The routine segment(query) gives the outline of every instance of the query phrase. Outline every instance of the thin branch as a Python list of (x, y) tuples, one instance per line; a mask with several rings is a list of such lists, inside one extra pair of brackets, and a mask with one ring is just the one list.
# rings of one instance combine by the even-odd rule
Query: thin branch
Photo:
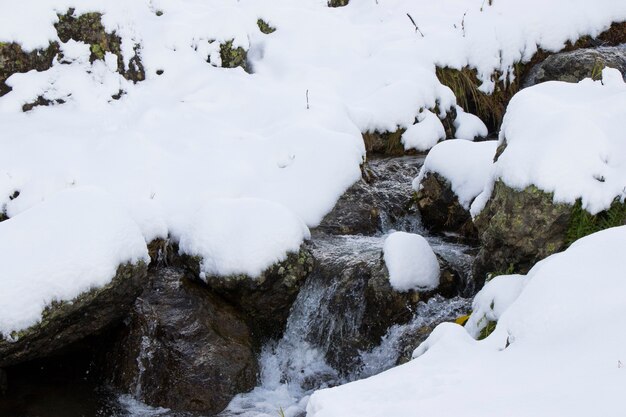
[(409, 13), (407, 13), (407, 15), (410, 20), (415, 27), (417, 33), (418, 32), (423, 38), (424, 36), (424, 35), (419, 28), (415, 21)]

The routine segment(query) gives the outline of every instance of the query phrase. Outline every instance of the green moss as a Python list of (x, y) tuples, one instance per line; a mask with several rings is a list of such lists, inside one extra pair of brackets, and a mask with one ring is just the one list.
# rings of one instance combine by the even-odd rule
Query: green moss
[(479, 336), (478, 335), (478, 340), (482, 340), (486, 338), (491, 334), (492, 334), (496, 327), (497, 323), (493, 321), (487, 321), (487, 323), (485, 327), (481, 330)]
[(258, 19), (257, 21), (257, 25), (262, 33), (266, 34), (270, 34), (276, 31), (276, 28), (273, 27), (268, 23), (262, 19)]
[(105, 52), (103, 48), (100, 44), (94, 44), (90, 46), (90, 50), (91, 52), (96, 58), (101, 60), (104, 59), (105, 53)]
[(622, 202), (616, 198), (608, 210), (603, 211), (593, 216), (583, 208), (581, 199), (577, 200), (573, 208), (570, 222), (566, 237), (566, 243), (568, 246), (580, 238), (605, 229), (626, 224), (626, 203)]
[(220, 45), (220, 55), (222, 63), (222, 68), (232, 68), (241, 67), (247, 70), (247, 51), (241, 47), (234, 48), (233, 45), (234, 40), (230, 40), (225, 42)]
[(508, 267), (504, 270), (499, 271), (495, 271), (487, 274), (486, 282), (487, 280), (487, 282), (498, 276), (505, 275), (510, 275), (515, 273), (515, 265), (511, 262)]

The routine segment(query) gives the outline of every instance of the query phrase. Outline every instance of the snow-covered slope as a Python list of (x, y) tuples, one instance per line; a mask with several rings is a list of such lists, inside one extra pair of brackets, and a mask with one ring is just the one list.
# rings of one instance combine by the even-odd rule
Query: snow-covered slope
[[(328, 8), (325, 0), (245, 0), (228, 2), (220, 0), (154, 0), (150, 1), (42, 0), (35, 2), (0, 1), (0, 42), (18, 42), (27, 50), (47, 46), (50, 41), (59, 42), (64, 59), (45, 71), (15, 74), (6, 81), (13, 91), (0, 98), (0, 205), (17, 225), (19, 217), (68, 188), (87, 186), (103, 189), (121, 203), (142, 232), (145, 241), (169, 235), (178, 242), (199, 242), (191, 252), (205, 257), (206, 272), (221, 274), (239, 272), (254, 275), (292, 249), (309, 234), (301, 225), (316, 226), (338, 198), (360, 175), (359, 165), (365, 154), (360, 132), (412, 127), (421, 110), (455, 106), (455, 96), (436, 79), (435, 66), (476, 67), (487, 92), (493, 88), (492, 74), (495, 69), (506, 75), (514, 62), (529, 59), (539, 47), (553, 51), (585, 34), (595, 35), (608, 28), (611, 22), (626, 20), (626, 3), (612, 0), (524, 1), (498, 0), (491, 6), (483, 0), (354, 0), (345, 8)], [(134, 85), (116, 72), (116, 57), (108, 53), (102, 61), (89, 62), (89, 46), (76, 41), (60, 42), (54, 27), (58, 15), (73, 7), (76, 15), (90, 11), (103, 12), (102, 23), (109, 32), (115, 31), (122, 38), (121, 51), (127, 66), (137, 46), (147, 79)], [(255, 251), (240, 252), (240, 269), (221, 261), (211, 248), (222, 247), (232, 234), (192, 235), (199, 231), (214, 230), (210, 222), (247, 225), (265, 219), (285, 219), (281, 243), (265, 246), (262, 255)], [(252, 75), (240, 69), (220, 68), (219, 43), (232, 39), (233, 46), (247, 49)], [(262, 242), (266, 228), (242, 228), (238, 238)], [(22, 106), (40, 97), (65, 103), (22, 112)], [(238, 210), (211, 210), (212, 200), (230, 201)], [(264, 35), (256, 25), (260, 17), (278, 30)], [(465, 130), (459, 118), (459, 130), (475, 131), (475, 118)], [(6, 276), (0, 276), (0, 292), (8, 285)], [(26, 251), (15, 255), (28, 259), (32, 254)], [(202, 216), (218, 216), (209, 221)]]
[[(623, 416), (626, 405), (626, 333), (623, 328), (626, 306), (623, 295), (626, 291), (623, 263), (626, 234), (626, 226), (606, 230), (579, 240), (565, 252), (551, 256), (535, 266), (526, 277), (513, 276), (505, 280), (523, 280), (521, 294), (501, 315), (495, 331), (484, 341), (475, 341), (462, 326), (450, 323), (440, 325), (415, 352), (413, 361), (374, 377), (335, 388), (318, 391), (311, 397), (308, 408), (308, 417), (370, 417), (423, 415), (444, 417), (559, 416), (580, 417), (594, 415), (613, 417)], [(499, 299), (508, 305), (519, 291), (517, 285), (488, 286), (490, 292), (501, 291)]]

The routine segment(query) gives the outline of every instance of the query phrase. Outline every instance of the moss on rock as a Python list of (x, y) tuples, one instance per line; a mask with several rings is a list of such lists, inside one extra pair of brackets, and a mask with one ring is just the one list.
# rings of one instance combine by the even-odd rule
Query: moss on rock
[(12, 341), (0, 338), (0, 367), (11, 365), (34, 359), (48, 356), (72, 343), (99, 332), (103, 329), (126, 316), (140, 290), (147, 273), (147, 265), (142, 262), (135, 265), (128, 264), (119, 266), (116, 274), (109, 284), (104, 286), (81, 294), (71, 301), (53, 302), (43, 311), (41, 321), (35, 325), (12, 334)]
[(257, 27), (258, 25), (260, 31), (265, 34), (270, 34), (276, 31), (276, 28), (272, 27), (269, 23), (262, 19), (258, 19), (257, 22)]
[(0, 43), (0, 97), (6, 94), (12, 90), (5, 82), (12, 74), (27, 72), (31, 70), (43, 71), (49, 69), (52, 65), (54, 58), (59, 53), (59, 45), (56, 43), (50, 43), (47, 49), (37, 49), (26, 53), (19, 44), (13, 42), (11, 43)]
[(220, 56), (222, 63), (222, 68), (233, 68), (240, 67), (247, 71), (248, 71), (247, 56), (247, 52), (244, 48), (240, 47), (233, 47), (234, 40), (232, 39), (220, 44)]

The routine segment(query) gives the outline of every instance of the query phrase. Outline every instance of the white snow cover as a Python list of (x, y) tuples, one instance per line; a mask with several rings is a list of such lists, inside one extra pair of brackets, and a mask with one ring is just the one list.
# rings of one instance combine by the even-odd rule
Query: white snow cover
[(180, 238), (180, 251), (187, 254), (202, 256), (201, 274), (206, 275), (246, 274), (252, 277), (258, 276), (269, 265), (282, 261), (286, 258), (285, 251), (297, 252), (303, 240), (310, 237), (308, 228), (297, 216), (284, 207), (272, 202), (254, 199), (223, 199), (209, 201), (195, 216), (195, 220)]
[(477, 138), (486, 137), (488, 134), (488, 129), (482, 120), (475, 115), (466, 112), (460, 107), (456, 105), (457, 115), (454, 121), (455, 133), (455, 137), (459, 139), (473, 140)]
[(417, 234), (402, 232), (394, 232), (385, 239), (383, 250), (385, 263), (389, 272), (389, 280), (392, 287), (397, 291), (420, 290), (428, 290), (436, 288), (439, 284), (440, 272), (439, 264), (436, 256), (426, 239)]
[(483, 190), (491, 177), (493, 160), (497, 146), (497, 141), (472, 142), (465, 140), (458, 139), (446, 141), (436, 145), (428, 154), (418, 176), (413, 180), (413, 189), (419, 190), (421, 182), (428, 173), (436, 173), (449, 181), (453, 192), (457, 195), (459, 202), (464, 208), (469, 209), (472, 202)]
[[(87, 46), (73, 40), (61, 45), (65, 58), (46, 71), (15, 74), (6, 81), (14, 90), (0, 98), (0, 207), (15, 218), (70, 187), (94, 186), (104, 190), (125, 207), (147, 241), (169, 235), (204, 253), (207, 268), (222, 268), (218, 273), (232, 272), (231, 255), (214, 254), (212, 248), (230, 244), (221, 233), (197, 239), (194, 226), (210, 228), (211, 221), (197, 217), (215, 212), (204, 208), (224, 199), (257, 199), (239, 211), (242, 225), (264, 218), (277, 219), (285, 206), (294, 216), (283, 216), (287, 228), (280, 245), (267, 245), (267, 253), (241, 252), (241, 265), (259, 270), (261, 263), (247, 257), (259, 256), (268, 263), (293, 249), (296, 236), (307, 237), (296, 217), (311, 227), (317, 225), (342, 193), (359, 178), (364, 154), (361, 132), (412, 127), (421, 109), (447, 109), (457, 104), (452, 91), (437, 81), (435, 66), (476, 67), (485, 92), (493, 89), (492, 74), (496, 69), (506, 76), (514, 62), (529, 59), (539, 47), (554, 52), (582, 35), (597, 35), (615, 21), (626, 20), (626, 3), (613, 0), (495, 1), (492, 7), (482, 0), (352, 0), (346, 8), (328, 8), (325, 0), (246, 0), (227, 2), (220, 0), (154, 0), (150, 1), (42, 0), (35, 2), (1, 0), (0, 42), (18, 41), (27, 51), (59, 40), (53, 27), (58, 15), (73, 6), (77, 15), (89, 11), (103, 12), (103, 26), (121, 36), (124, 61), (127, 66), (137, 44), (147, 79), (134, 85), (115, 72), (117, 58), (108, 53), (104, 62), (89, 63)], [(234, 47), (246, 47), (253, 75), (237, 69), (219, 69), (219, 43), (232, 39)], [(22, 106), (40, 97), (66, 103), (22, 112)], [(260, 242), (266, 229), (252, 226), (241, 233), (253, 242)], [(278, 29), (274, 34), (262, 34), (256, 24), (261, 17)], [(416, 32), (407, 12), (420, 28)], [(119, 100), (111, 99), (121, 91), (125, 92)], [(277, 203), (271, 210), (263, 201)], [(8, 198), (19, 189), (19, 198)]]
[(443, 417), (559, 416), (580, 417), (595, 415), (610, 417), (622, 417), (626, 405), (623, 393), (626, 386), (626, 334), (623, 330), (623, 321), (626, 316), (626, 280), (622, 271), (626, 245), (626, 226), (605, 230), (577, 241), (567, 251), (552, 256), (537, 264), (526, 277), (527, 282), (519, 296), (501, 316), (494, 332), (485, 341), (477, 342), (459, 325), (448, 323), (438, 326), (429, 338), (415, 352), (416, 359), (371, 378), (314, 393), (308, 405), (308, 417), (368, 417), (429, 415)]
[(405, 150), (412, 149), (420, 151), (425, 151), (430, 149), (441, 140), (445, 139), (446, 135), (445, 129), (439, 117), (429, 110), (426, 110), (417, 115), (417, 123), (409, 127), (403, 134), (401, 139), (404, 146)]
[(521, 292), (526, 282), (525, 276), (514, 274), (512, 275), (503, 275), (495, 277), (484, 286), (475, 296), (472, 305), (472, 314), (464, 327), (472, 337), (477, 338), (482, 330), (486, 326), (488, 322), (497, 322), (500, 317), (517, 298)]
[(472, 206), (472, 214), (477, 215), (487, 201), (496, 180), (501, 180), (510, 187), (522, 189), (532, 184), (545, 191), (554, 193), (554, 201), (573, 204), (578, 198), (582, 199), (583, 208), (593, 214), (608, 208), (616, 197), (623, 201), (626, 196), (626, 137), (623, 123), (626, 118), (626, 84), (618, 70), (608, 68), (603, 71), (603, 80), (597, 81), (586, 79), (576, 84), (561, 82), (547, 82), (523, 90), (514, 96), (507, 108), (500, 135), (500, 142), (506, 139), (507, 147), (494, 165), (492, 176), (484, 192)]
[(80, 187), (64, 191), (13, 218), (0, 223), (0, 335), (10, 339), (11, 332), (21, 330), (38, 323), (45, 307), (54, 301), (69, 301), (82, 293), (108, 284), (115, 275), (119, 265), (149, 260), (146, 244), (140, 230), (123, 208), (104, 192), (90, 187)]

